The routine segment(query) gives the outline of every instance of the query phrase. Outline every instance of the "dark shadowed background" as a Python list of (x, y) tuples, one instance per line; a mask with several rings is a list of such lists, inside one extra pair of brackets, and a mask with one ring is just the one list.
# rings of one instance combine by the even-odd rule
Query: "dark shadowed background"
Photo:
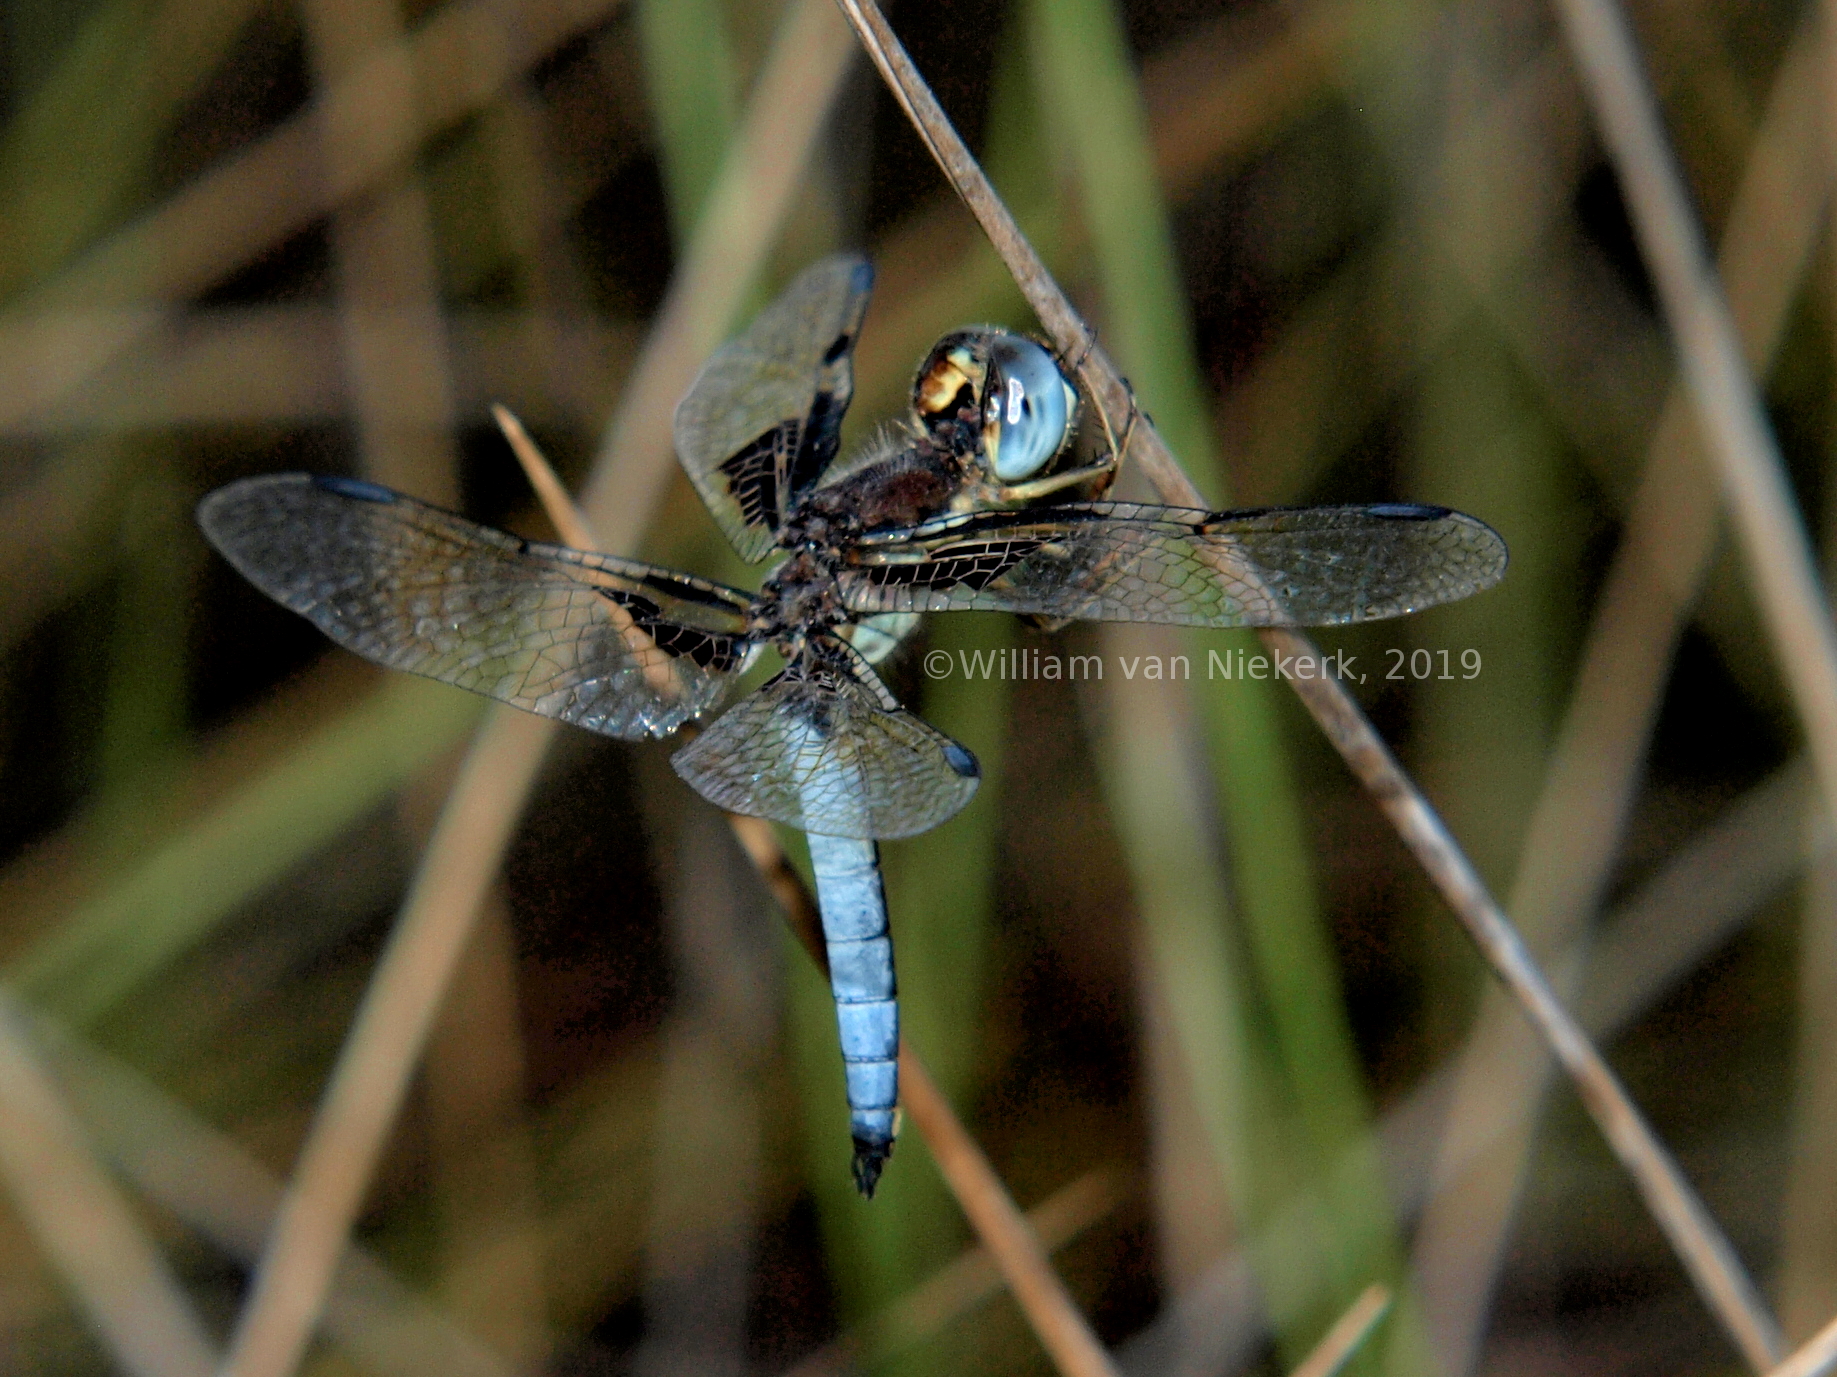
[[(719, 182), (763, 68), (839, 17), (780, 0), (6, 0), (0, 12), (0, 1112), (0, 1369), (52, 1373), (195, 1370), (107, 1280), (131, 1238), (207, 1349), (226, 1343), (264, 1230), (484, 705), (457, 691), (374, 671), (253, 591), (202, 543), (191, 508), (218, 483), (286, 468), (363, 475), (531, 537), (554, 538), (486, 407), (509, 405), (628, 553), (744, 584), (749, 578), (652, 432), (668, 415), (628, 382), (698, 230), (720, 262)], [(1806, 781), (1800, 724), (1718, 505), (1633, 232), (1551, 11), (1532, 1), (897, 0), (890, 20), (1209, 501), (1220, 506), (1411, 499), (1469, 510), (1506, 536), (1513, 564), (1501, 587), (1452, 608), (1318, 637), (1567, 991), (1798, 1341), (1837, 1313), (1837, 858)], [(1053, 636), (981, 615), (934, 619), (886, 675), (903, 700), (979, 754), (986, 780), (974, 805), (931, 835), (883, 846), (908, 1032), (1022, 1206), (1033, 1208), (1073, 1294), (1130, 1373), (1283, 1372), (1373, 1279), (1401, 1292), (1359, 1372), (1710, 1374), (1740, 1366), (1625, 1176), (1370, 800), (1280, 685), (1215, 672), (1261, 650), (1250, 634), (1072, 628)], [(566, 733), (556, 737), (436, 1021), (303, 1371), (315, 1373), (1048, 1373), (1051, 1364), (987, 1268), (917, 1133), (906, 1133), (872, 1204), (854, 1197), (828, 996), (720, 818), (668, 770), (668, 747)], [(1833, 267), (1823, 214), (1836, 114), (1818, 5), (1764, 0), (1642, 0), (1629, 10), (1817, 545), (1832, 526)], [(807, 262), (840, 246), (869, 252), (880, 277), (861, 343), (851, 435), (895, 414), (930, 340), (970, 321), (1037, 327), (869, 66), (855, 56), (757, 266), (693, 336), (702, 354)], [(1102, 683), (964, 673), (1010, 649), (1101, 657)]]

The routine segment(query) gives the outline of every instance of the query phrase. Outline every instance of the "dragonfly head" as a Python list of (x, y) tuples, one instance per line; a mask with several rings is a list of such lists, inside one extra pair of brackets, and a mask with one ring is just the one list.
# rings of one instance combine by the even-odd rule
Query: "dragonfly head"
[(919, 371), (912, 400), (916, 414), (935, 444), (964, 457), (977, 456), (994, 480), (1015, 484), (1038, 476), (1066, 449), (1075, 428), (1079, 396), (1046, 348), (1023, 336), (986, 327), (953, 332), (939, 341)]

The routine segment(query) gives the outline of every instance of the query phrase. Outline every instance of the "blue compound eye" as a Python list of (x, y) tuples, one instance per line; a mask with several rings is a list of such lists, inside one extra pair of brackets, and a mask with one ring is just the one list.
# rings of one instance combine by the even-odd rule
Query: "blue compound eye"
[(1018, 482), (1032, 477), (1063, 449), (1071, 422), (1072, 393), (1049, 352), (1021, 336), (1002, 334), (990, 346), (991, 388), (984, 405), (989, 424), (984, 432), (996, 442), (988, 445), (994, 476), (1005, 482)]

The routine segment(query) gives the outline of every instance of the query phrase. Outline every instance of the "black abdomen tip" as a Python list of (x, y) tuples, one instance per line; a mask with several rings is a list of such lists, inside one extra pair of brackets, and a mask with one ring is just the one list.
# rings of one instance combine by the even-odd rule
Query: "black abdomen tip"
[(852, 1173), (855, 1185), (864, 1198), (872, 1199), (885, 1164), (893, 1150), (893, 1141), (870, 1141), (856, 1136), (853, 1140), (854, 1152), (852, 1163)]

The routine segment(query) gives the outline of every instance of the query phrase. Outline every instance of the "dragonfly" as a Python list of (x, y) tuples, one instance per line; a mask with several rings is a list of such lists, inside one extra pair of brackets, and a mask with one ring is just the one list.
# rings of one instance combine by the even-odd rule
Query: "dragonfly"
[(711, 715), (768, 646), (784, 665), (672, 755), (675, 772), (715, 806), (801, 828), (808, 840), (837, 1016), (857, 1188), (871, 1197), (893, 1147), (897, 1127), (899, 1022), (893, 950), (876, 843), (926, 832), (962, 810), (979, 785), (975, 755), (901, 706), (873, 668), (922, 613), (999, 610), (1054, 624), (1079, 618), (1210, 627), (1328, 625), (1391, 617), (1469, 596), (1499, 581), (1507, 560), (1505, 542), (1482, 521), (1442, 507), (1406, 504), (1211, 511), (1108, 501), (1045, 501), (1103, 487), (1119, 462), (1116, 445), (1084, 464), (1072, 452), (1082, 401), (1059, 358), (1031, 337), (991, 326), (947, 333), (919, 366), (908, 412), (844, 455), (839, 430), (853, 393), (852, 357), (872, 286), (866, 259), (840, 254), (814, 264), (709, 359), (674, 413), (677, 457), (717, 523), (745, 562), (778, 559), (755, 593), (628, 558), (521, 539), (358, 479), (292, 473), (245, 478), (207, 495), (198, 513), (206, 537), (254, 585), (363, 657), (618, 739), (662, 738)]

